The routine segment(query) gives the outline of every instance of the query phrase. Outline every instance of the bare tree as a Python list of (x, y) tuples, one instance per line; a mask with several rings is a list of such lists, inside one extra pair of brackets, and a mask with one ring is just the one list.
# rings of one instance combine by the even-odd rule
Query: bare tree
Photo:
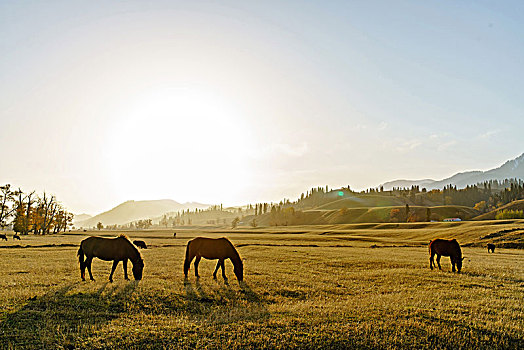
[(65, 232), (68, 226), (72, 224), (72, 221), (74, 216), (73, 214), (68, 212), (60, 205), (58, 205), (58, 210), (56, 216), (55, 214), (53, 225), (52, 223), (53, 229), (53, 233), (58, 233), (63, 230)]
[(43, 197), (39, 200), (39, 204), (41, 208), (42, 222), (41, 229), (41, 234), (48, 234), (53, 223), (56, 214), (58, 210), (58, 204), (56, 200), (55, 196), (46, 196), (46, 194), (44, 191)]
[(8, 204), (10, 202), (15, 202), (17, 197), (22, 194), (21, 190), (11, 191), (11, 187), (10, 183), (0, 187), (0, 228), (3, 229), (7, 224), (7, 219), (12, 216), (13, 213), (16, 212), (17, 207), (14, 205), (11, 209)]
[(27, 235), (29, 231), (31, 223), (31, 211), (33, 202), (32, 198), (35, 192), (35, 190), (25, 195), (20, 188), (15, 192), (16, 195), (13, 199), (15, 203), (15, 218), (13, 221), (13, 227), (14, 231)]
[(237, 226), (240, 221), (241, 220), (237, 217), (234, 217), (236, 218), (232, 220), (231, 225), (231, 226), (233, 229), (237, 227)]

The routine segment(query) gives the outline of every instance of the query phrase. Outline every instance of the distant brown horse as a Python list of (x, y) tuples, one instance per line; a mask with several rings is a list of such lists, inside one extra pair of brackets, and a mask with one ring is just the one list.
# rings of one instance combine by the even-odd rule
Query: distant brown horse
[(494, 253), (495, 249), (495, 245), (491, 243), (488, 243), (487, 246), (488, 254), (491, 250), (491, 253)]
[(459, 274), (462, 267), (462, 262), (463, 258), (460, 246), (456, 239), (449, 240), (441, 239), (436, 239), (429, 242), (430, 264), (430, 268), (433, 269), (434, 263), (433, 259), (436, 254), (437, 256), (437, 263), (440, 270), (441, 270), (440, 260), (441, 256), (449, 256), (451, 261), (452, 267), (452, 271), (455, 272), (455, 265)]
[[(94, 280), (91, 270), (92, 259), (96, 257), (102, 260), (109, 261), (113, 260), (112, 269), (108, 281), (113, 282), (112, 278), (119, 261), (123, 261), (124, 277), (128, 281), (127, 268), (127, 261), (131, 260), (133, 266), (132, 270), (135, 280), (141, 280), (144, 264), (143, 260), (138, 250), (128, 239), (125, 235), (121, 235), (115, 238), (90, 237), (83, 240), (80, 245), (78, 252), (81, 273), (81, 277), (85, 282), (85, 268), (87, 267), (91, 281)], [(84, 255), (86, 256), (85, 262)]]
[(135, 240), (134, 239), (133, 244), (140, 248), (145, 249), (147, 249), (147, 247), (146, 243), (142, 240)]
[(222, 269), (222, 275), (225, 281), (227, 281), (224, 260), (229, 258), (232, 262), (234, 266), (234, 272), (238, 280), (239, 281), (243, 281), (243, 264), (239, 254), (233, 245), (228, 239), (224, 238), (213, 239), (211, 238), (197, 237), (187, 243), (186, 252), (186, 256), (184, 264), (184, 272), (186, 279), (190, 267), (191, 261), (196, 257), (194, 264), (195, 270), (195, 276), (199, 278), (198, 269), (198, 265), (202, 257), (206, 259), (218, 259), (217, 265), (213, 274), (213, 278), (216, 279), (216, 275), (220, 266)]
[(8, 240), (7, 237), (7, 235), (5, 234), (0, 234), (0, 239), (2, 239), (6, 241)]
[(14, 236), (13, 234), (13, 240), (17, 239), (15, 240), (21, 240), (20, 236), (15, 234)]

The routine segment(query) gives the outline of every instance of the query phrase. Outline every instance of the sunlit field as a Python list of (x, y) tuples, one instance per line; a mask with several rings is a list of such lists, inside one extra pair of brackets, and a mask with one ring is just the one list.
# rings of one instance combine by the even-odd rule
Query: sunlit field
[[(140, 282), (123, 280), (122, 264), (117, 267), (114, 284), (107, 282), (112, 263), (94, 259), (93, 264), (94, 281), (81, 282), (77, 255), (78, 243), (88, 235), (116, 236), (119, 232), (102, 231), (45, 236), (23, 236), (21, 241), (0, 241), (0, 347), (6, 348), (219, 348), (384, 348), (524, 348), (524, 251), (517, 249), (496, 249), (494, 254), (488, 253), (481, 238), (504, 229), (514, 229), (513, 234), (524, 231), (522, 220), (498, 225), (494, 222), (442, 223), (379, 228), (368, 225), (311, 226), (305, 227), (238, 229), (233, 231), (201, 230), (178, 230), (176, 239), (171, 231), (131, 231), (126, 233), (131, 239), (142, 238), (150, 247), (141, 251), (145, 262), (144, 277)], [(212, 274), (216, 261), (202, 260), (199, 269), (201, 279), (195, 279), (192, 265), (189, 279), (185, 282), (182, 269), (186, 242), (196, 236), (218, 237), (227, 236), (236, 246), (244, 260), (245, 284), (240, 285), (233, 274), (231, 262), (226, 261), (228, 284), (220, 277), (213, 281)], [(456, 237), (463, 246), (464, 266), (461, 274), (452, 273), (449, 258), (442, 257), (442, 271), (429, 270), (427, 242), (436, 237)]]

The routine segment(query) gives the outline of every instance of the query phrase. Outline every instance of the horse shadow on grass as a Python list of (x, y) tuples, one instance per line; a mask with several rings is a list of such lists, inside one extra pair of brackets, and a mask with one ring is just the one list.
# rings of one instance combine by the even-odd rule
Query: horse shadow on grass
[(496, 331), (477, 325), (475, 325), (468, 321), (446, 319), (431, 315), (423, 314), (417, 316), (425, 324), (433, 326), (426, 333), (426, 338), (421, 338), (420, 341), (425, 343), (414, 347), (422, 348), (423, 347), (430, 348), (453, 349), (465, 348), (480, 349), (490, 349), (494, 348), (507, 349), (522, 349), (524, 345), (524, 340), (522, 337), (503, 330)]
[(75, 348), (77, 340), (94, 332), (102, 326), (119, 317), (127, 311), (129, 298), (135, 292), (137, 282), (131, 282), (122, 287), (113, 285), (108, 289), (108, 283), (103, 284), (98, 290), (91, 292), (72, 292), (77, 284), (70, 284), (40, 297), (29, 298), (26, 305), (14, 312), (8, 314), (0, 323), (0, 337), (2, 341), (0, 348)]
[(87, 291), (83, 288), (84, 283), (69, 284), (38, 297), (29, 298), (25, 305), (13, 312), (4, 315), (0, 320), (0, 349), (37, 348), (74, 348), (86, 346), (82, 342), (98, 332), (114, 320), (134, 314), (160, 315), (176, 317), (183, 316), (201, 322), (216, 324), (227, 324), (239, 321), (249, 320), (254, 321), (267, 319), (270, 315), (263, 302), (247, 284), (243, 284), (240, 288), (206, 280), (202, 282), (198, 281), (193, 284), (187, 280), (184, 285), (185, 294), (171, 293), (164, 294), (147, 290), (137, 290), (138, 282), (128, 282), (123, 285), (119, 283), (105, 283)]
[(193, 316), (212, 323), (230, 323), (242, 320), (264, 320), (271, 316), (263, 300), (250, 287), (246, 282), (239, 282), (240, 289), (233, 287), (227, 283), (221, 283), (217, 280), (207, 283), (202, 283), (199, 278), (193, 283), (185, 278), (184, 282), (186, 314)]

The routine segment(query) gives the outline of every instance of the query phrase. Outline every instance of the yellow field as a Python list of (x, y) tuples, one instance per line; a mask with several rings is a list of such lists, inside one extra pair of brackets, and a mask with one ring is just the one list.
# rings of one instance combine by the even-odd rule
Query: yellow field
[[(89, 234), (115, 236), (120, 232), (80, 232), (54, 236), (23, 236), (21, 241), (0, 242), (0, 347), (5, 348), (278, 348), (513, 348), (524, 349), (524, 250), (497, 248), (494, 254), (488, 254), (483, 245), (493, 236), (495, 243), (521, 240), (524, 230), (524, 221), (404, 224), (372, 224), (263, 228), (222, 231), (206, 229), (177, 230), (177, 238), (172, 237), (173, 231), (127, 231), (128, 237), (144, 239), (150, 248), (141, 252), (145, 261), (144, 278), (140, 283), (124, 281), (121, 264), (116, 270), (113, 284), (107, 282), (112, 263), (94, 259), (93, 272), (96, 282), (81, 282), (76, 253), (79, 242)], [(233, 275), (231, 262), (226, 262), (229, 284), (211, 277), (216, 262), (203, 260), (200, 264), (200, 281), (192, 276), (185, 282), (182, 269), (186, 242), (195, 236), (230, 237), (244, 259), (245, 285), (240, 286)], [(428, 239), (456, 237), (463, 246), (464, 262), (462, 274), (451, 273), (449, 258), (442, 258), (443, 271), (430, 271), (427, 248)]]

